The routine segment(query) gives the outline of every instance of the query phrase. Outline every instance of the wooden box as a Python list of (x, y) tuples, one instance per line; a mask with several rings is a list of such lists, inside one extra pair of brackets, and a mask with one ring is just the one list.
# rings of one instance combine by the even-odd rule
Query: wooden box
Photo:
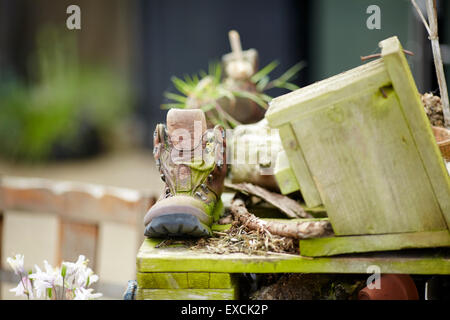
[[(396, 36), (380, 42), (381, 58), (351, 70), (274, 99), (265, 115), (271, 127), (278, 128), (290, 167), (292, 180), (296, 181), (308, 207), (324, 205), (337, 237), (325, 244), (323, 239), (302, 241), (300, 245), (307, 249), (308, 255), (327, 255), (341, 253), (395, 249), (400, 246), (405, 247), (449, 246), (450, 206), (450, 180), (401, 46)], [(286, 166), (279, 165), (278, 177), (282, 177), (287, 190), (291, 191), (297, 185), (288, 179)], [(343, 240), (348, 240), (344, 249), (342, 236), (354, 236)], [(395, 238), (385, 241), (387, 234)], [(368, 237), (377, 235), (378, 239)]]

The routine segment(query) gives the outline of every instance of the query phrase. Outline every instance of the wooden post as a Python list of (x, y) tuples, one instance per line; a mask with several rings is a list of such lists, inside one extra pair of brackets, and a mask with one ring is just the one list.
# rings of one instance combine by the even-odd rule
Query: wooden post
[(415, 0), (411, 0), (412, 3), (419, 15), (429, 35), (432, 47), (433, 55), (437, 78), (440, 90), (440, 94), (443, 107), (444, 121), (446, 127), (450, 130), (450, 106), (444, 70), (441, 55), (439, 43), (437, 17), (436, 0), (427, 0), (426, 3), (428, 19), (428, 24), (422, 13)]

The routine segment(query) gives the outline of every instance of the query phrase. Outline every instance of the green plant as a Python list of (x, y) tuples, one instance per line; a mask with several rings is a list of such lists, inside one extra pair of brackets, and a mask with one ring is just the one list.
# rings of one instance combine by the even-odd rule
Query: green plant
[(32, 161), (45, 160), (50, 158), (55, 145), (62, 146), (69, 150), (76, 150), (84, 147), (79, 133), (84, 127), (89, 126), (95, 129), (101, 141), (106, 145), (108, 137), (117, 123), (129, 112), (130, 97), (128, 88), (122, 79), (104, 67), (81, 64), (78, 58), (76, 40), (68, 35), (63, 36), (52, 29), (46, 29), (41, 31), (37, 39), (37, 50), (30, 60), (30, 72), (34, 77), (31, 85), (19, 80), (10, 81), (0, 87), (0, 153), (4, 156), (17, 160), (25, 160)]
[(264, 92), (273, 88), (282, 88), (290, 90), (295, 90), (299, 87), (290, 82), (296, 77), (298, 73), (305, 65), (303, 62), (298, 63), (289, 69), (278, 78), (270, 80), (269, 74), (280, 64), (275, 60), (253, 75), (249, 81), (256, 90), (240, 90), (232, 89), (227, 85), (222, 76), (222, 68), (220, 63), (211, 63), (208, 69), (208, 73), (201, 71), (197, 74), (191, 76), (185, 75), (183, 80), (177, 77), (172, 77), (172, 82), (179, 93), (166, 92), (165, 97), (172, 101), (161, 106), (166, 109), (173, 108), (197, 108), (201, 109), (207, 113), (208, 120), (213, 124), (220, 124), (227, 128), (241, 124), (222, 107), (220, 102), (223, 98), (234, 102), (237, 97), (249, 99), (265, 110), (272, 97)]

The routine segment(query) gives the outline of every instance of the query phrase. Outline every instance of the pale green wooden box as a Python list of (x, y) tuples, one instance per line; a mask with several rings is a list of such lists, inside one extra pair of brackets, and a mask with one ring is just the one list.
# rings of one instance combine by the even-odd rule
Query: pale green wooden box
[[(289, 167), (284, 163), (278, 166), (277, 176), (281, 189), (288, 193), (298, 186), (308, 207), (324, 205), (336, 236), (331, 239), (310, 240), (302, 241), (300, 245), (308, 255), (328, 255), (340, 253), (382, 250), (411, 247), (449, 246), (450, 206), (450, 180), (427, 118), (401, 45), (396, 36), (380, 42), (381, 58), (351, 70), (279, 97), (272, 101), (266, 117), (271, 127), (278, 128), (288, 160)], [(359, 236), (377, 235), (378, 239)], [(388, 233), (392, 238), (381, 237)]]

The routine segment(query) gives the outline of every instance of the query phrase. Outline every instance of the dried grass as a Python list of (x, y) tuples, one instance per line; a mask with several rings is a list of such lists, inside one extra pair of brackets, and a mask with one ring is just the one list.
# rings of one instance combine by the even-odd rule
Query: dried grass
[(238, 225), (235, 221), (231, 228), (224, 232), (214, 232), (214, 237), (199, 239), (196, 244), (189, 247), (192, 250), (209, 253), (219, 254), (240, 253), (251, 255), (287, 254), (299, 254), (298, 245), (298, 241), (293, 239), (274, 235), (267, 231), (262, 232), (258, 231), (250, 230), (243, 225)]

